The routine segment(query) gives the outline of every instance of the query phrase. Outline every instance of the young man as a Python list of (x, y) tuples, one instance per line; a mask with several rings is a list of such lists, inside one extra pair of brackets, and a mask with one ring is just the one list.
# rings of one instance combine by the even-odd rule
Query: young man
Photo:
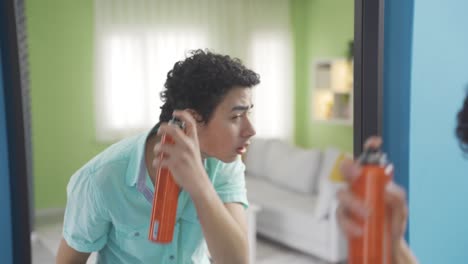
[[(245, 150), (255, 132), (248, 114), (253, 106), (251, 88), (259, 83), (259, 75), (246, 68), (239, 60), (205, 51), (195, 50), (183, 61), (177, 62), (169, 73), (161, 97), (164, 102), (159, 124), (149, 132), (116, 143), (91, 160), (73, 175), (67, 187), (68, 198), (64, 221), (63, 234), (57, 257), (57, 263), (85, 263), (91, 252), (98, 252), (98, 263), (209, 263), (208, 249), (214, 263), (248, 263), (247, 227), (245, 209), (248, 205), (244, 179), (244, 166), (239, 157)], [(182, 190), (179, 195), (174, 238), (170, 244), (158, 244), (148, 241), (148, 235), (157, 166), (167, 167)], [(185, 122), (185, 131), (167, 123), (174, 116)], [(175, 141), (174, 145), (160, 144), (162, 133), (170, 135)], [(158, 159), (162, 152), (165, 157), (162, 161)]]
[(464, 99), (462, 107), (458, 113), (457, 116), (457, 125), (456, 130), (455, 132), (460, 145), (460, 147), (465, 154), (468, 154), (468, 92)]

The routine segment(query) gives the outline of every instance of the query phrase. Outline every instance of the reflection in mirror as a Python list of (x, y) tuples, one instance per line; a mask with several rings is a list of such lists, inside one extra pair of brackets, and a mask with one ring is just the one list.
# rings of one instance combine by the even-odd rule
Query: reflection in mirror
[[(353, 148), (353, 127), (352, 52), (354, 9), (354, 1), (301, 0), (281, 1), (260, 0), (248, 1), (207, 0), (201, 1), (82, 1), (65, 4), (59, 1), (48, 0), (48, 2), (26, 1), (31, 66), (32, 126), (34, 165), (36, 232), (52, 257), (56, 254), (61, 240), (64, 209), (67, 205), (67, 185), (74, 173), (92, 175), (80, 169), (91, 159), (116, 142), (150, 130), (159, 121), (161, 101), (160, 94), (173, 64), (190, 55), (189, 50), (202, 48), (241, 59), (244, 65), (260, 75), (260, 82), (241, 83), (240, 86), (256, 86), (248, 92), (237, 90), (224, 94), (215, 113), (223, 113), (221, 106), (254, 105), (251, 116), (240, 113), (240, 117), (252, 122), (256, 132), (246, 153), (242, 140), (237, 139), (234, 151), (241, 155), (246, 167), (245, 184), (248, 198), (247, 223), (238, 225), (245, 228), (249, 239), (248, 258), (254, 263), (284, 263), (292, 260), (307, 263), (337, 262), (345, 259), (344, 240), (336, 225), (334, 214), (336, 204), (334, 193), (342, 182), (336, 166)], [(115, 212), (101, 206), (117, 190), (110, 184), (101, 185), (91, 178), (87, 191), (69, 188), (69, 195), (76, 194), (82, 206), (88, 198), (96, 202), (79, 209), (79, 216), (89, 215), (93, 226), (104, 232), (102, 236), (92, 238), (88, 249), (71, 241), (60, 246), (62, 253), (96, 251), (114, 239), (126, 250), (149, 249), (162, 250), (147, 240), (151, 207), (153, 170), (147, 160), (142, 160), (142, 166), (149, 165), (147, 182), (140, 186), (141, 192), (126, 193), (125, 189), (118, 189), (122, 195), (139, 195), (139, 210), (126, 211), (125, 221), (115, 221)], [(229, 198), (233, 181), (226, 181), (224, 188), (219, 175), (218, 182), (212, 180), (221, 202), (232, 205), (217, 209), (210, 219), (204, 219), (208, 209), (193, 202), (187, 185), (179, 196), (175, 239), (183, 238), (183, 233), (197, 233), (179, 246), (157, 253), (172, 260), (202, 258), (209, 248), (214, 259), (219, 258), (220, 246), (210, 242), (212, 230), (231, 230), (236, 236), (233, 220), (218, 226), (213, 218), (236, 219), (245, 213), (237, 205), (245, 203), (240, 197)], [(231, 142), (218, 124), (216, 132), (209, 126), (198, 125), (200, 148), (211, 152), (203, 153), (226, 162), (231, 160), (223, 154)], [(217, 136), (224, 136), (222, 151), (206, 142), (216, 142)], [(86, 186), (83, 177), (74, 177), (70, 186)], [(246, 123), (242, 123), (244, 139), (253, 135)], [(215, 175), (214, 161), (207, 159), (204, 165)], [(116, 203), (114, 207), (125, 208), (127, 200)], [(78, 219), (65, 223), (65, 232), (68, 224), (79, 226)], [(208, 242), (189, 240), (203, 235)], [(158, 138), (149, 138), (146, 147), (157, 142)], [(88, 262), (97, 257), (93, 253)], [(233, 178), (237, 167), (232, 167)], [(114, 146), (112, 153), (119, 154)], [(210, 227), (200, 229), (205, 224)]]

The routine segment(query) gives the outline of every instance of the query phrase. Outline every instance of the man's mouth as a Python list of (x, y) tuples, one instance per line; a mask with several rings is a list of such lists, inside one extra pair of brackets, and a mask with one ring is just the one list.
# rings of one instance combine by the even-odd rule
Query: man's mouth
[(250, 143), (248, 142), (245, 143), (245, 144), (240, 147), (236, 149), (237, 153), (242, 155), (243, 154), (246, 152), (247, 148)]

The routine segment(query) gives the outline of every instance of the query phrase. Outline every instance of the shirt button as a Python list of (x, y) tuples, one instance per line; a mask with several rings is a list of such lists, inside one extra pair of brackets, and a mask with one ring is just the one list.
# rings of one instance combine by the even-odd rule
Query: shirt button
[(174, 255), (170, 255), (169, 259), (171, 260), (171, 261), (175, 259)]
[(139, 232), (135, 232), (134, 235), (136, 237), (137, 237), (141, 234)]

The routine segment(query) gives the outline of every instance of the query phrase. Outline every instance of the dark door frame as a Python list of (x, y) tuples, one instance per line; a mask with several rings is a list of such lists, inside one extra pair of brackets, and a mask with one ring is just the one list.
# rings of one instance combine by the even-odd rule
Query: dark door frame
[[(3, 0), (0, 6), (0, 31), (1, 59), (3, 64), (4, 90), (6, 104), (7, 122), (7, 133), (9, 148), (8, 160), (10, 168), (10, 176), (11, 187), (11, 220), (13, 233), (12, 254), (14, 263), (31, 263), (30, 230), (30, 209), (32, 198), (29, 190), (32, 177), (32, 172), (28, 168), (31, 155), (27, 153), (30, 140), (29, 129), (28, 117), (24, 110), (29, 108), (29, 102), (23, 100), (29, 91), (24, 87), (28, 85), (27, 76), (21, 76), (21, 71), (27, 71), (27, 64), (21, 64), (26, 58), (20, 56), (23, 47), (19, 44), (26, 35), (17, 33), (19, 28), (24, 27), (24, 0)], [(354, 35), (354, 155), (360, 154), (364, 140), (371, 135), (381, 135), (381, 129), (383, 95), (382, 91), (383, 69), (384, 0), (355, 0)]]
[(353, 131), (354, 145), (353, 147), (355, 156), (359, 155), (362, 151), (363, 144), (368, 137), (372, 135), (381, 135), (382, 131), (383, 99), (383, 77), (384, 31), (384, 12), (385, 0), (355, 0), (355, 11), (354, 60), (354, 122)]
[(10, 211), (11, 221), (12, 239), (11, 243), (12, 247), (11, 258), (14, 263), (31, 263), (31, 248), (30, 237), (31, 229), (30, 208), (31, 204), (30, 199), (32, 175), (30, 168), (31, 161), (30, 148), (30, 136), (28, 132), (30, 127), (27, 111), (29, 111), (29, 101), (24, 98), (29, 98), (27, 64), (27, 49), (25, 35), (24, 0), (7, 0), (0, 2), (0, 39), (2, 68), (6, 119), (6, 136), (8, 143), (7, 163), (9, 167), (9, 175), (4, 175), (0, 177), (9, 177), (10, 187)]

